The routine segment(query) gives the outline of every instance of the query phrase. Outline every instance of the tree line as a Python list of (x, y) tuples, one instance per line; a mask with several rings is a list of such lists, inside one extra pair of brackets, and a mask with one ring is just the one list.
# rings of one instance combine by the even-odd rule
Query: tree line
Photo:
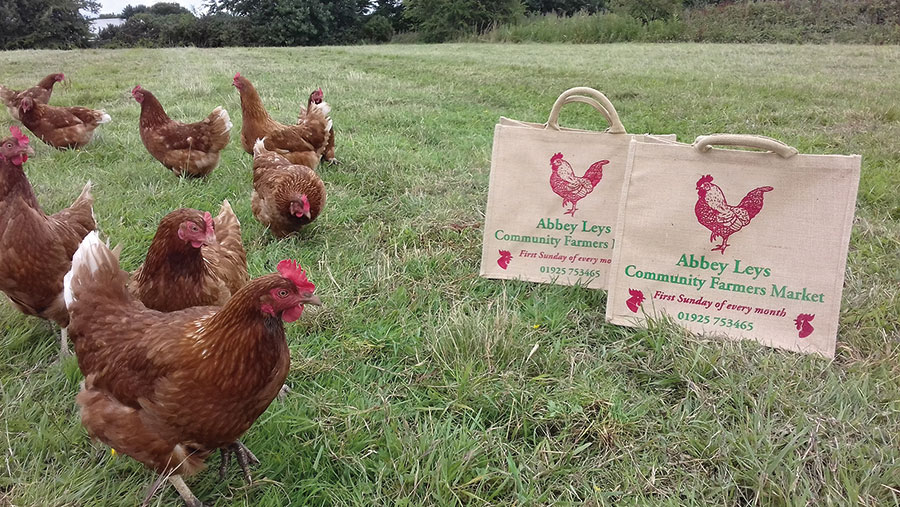
[[(398, 33), (415, 32), (423, 42), (441, 42), (471, 33), (481, 33), (499, 24), (509, 23), (529, 14), (556, 13), (562, 15), (599, 12), (622, 3), (638, 5), (648, 3), (634, 0), (584, 0), (208, 0), (199, 16), (176, 3), (157, 3), (153, 5), (129, 5), (120, 13), (106, 13), (105, 18), (114, 14), (126, 19), (123, 25), (107, 27), (94, 37), (89, 30), (91, 14), (96, 15), (100, 8), (95, 0), (4, 0), (0, 5), (0, 49), (49, 48), (160, 46), (195, 46), (199, 47), (327, 45), (388, 42)], [(681, 4), (682, 0), (650, 0), (650, 4), (669, 3)]]
[(148, 47), (193, 46), (199, 47), (332, 45), (388, 42), (401, 33), (403, 41), (442, 42), (451, 40), (607, 42), (633, 40), (663, 41), (674, 40), (733, 42), (900, 42), (900, 3), (896, 0), (793, 0), (789, 2), (766, 0), (449, 0), (207, 0), (201, 16), (175, 3), (157, 3), (153, 5), (129, 5), (120, 13), (110, 13), (126, 19), (125, 24), (108, 27), (95, 36), (90, 33), (88, 17), (100, 10), (96, 0), (1, 0), (0, 5), (0, 49), (103, 47)]

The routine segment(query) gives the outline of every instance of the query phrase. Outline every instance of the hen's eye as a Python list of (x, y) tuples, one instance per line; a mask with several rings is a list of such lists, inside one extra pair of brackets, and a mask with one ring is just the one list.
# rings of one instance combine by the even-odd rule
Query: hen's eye
[(288, 291), (284, 289), (283, 289), (278, 292), (278, 296), (281, 298), (284, 298), (288, 296)]
[(196, 232), (197, 231), (199, 231), (199, 227), (196, 225), (192, 225), (192, 230)]

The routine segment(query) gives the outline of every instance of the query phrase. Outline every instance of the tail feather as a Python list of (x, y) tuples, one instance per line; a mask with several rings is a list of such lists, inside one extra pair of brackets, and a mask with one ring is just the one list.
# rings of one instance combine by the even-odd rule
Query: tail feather
[(224, 199), (220, 208), (219, 214), (215, 217), (215, 224), (217, 225), (220, 223), (228, 223), (235, 222), (239, 227), (240, 225), (239, 220), (234, 212), (232, 207), (227, 199)]
[(249, 281), (249, 276), (245, 251), (242, 244), (241, 225), (228, 200), (225, 199), (215, 220), (215, 225), (217, 244), (204, 249), (203, 255), (210, 264), (214, 272), (222, 279), (233, 294)]
[(91, 193), (92, 187), (92, 181), (88, 180), (79, 196), (75, 200), (72, 205), (73, 207), (83, 202), (88, 202), (92, 206), (94, 198)]
[(71, 270), (64, 276), (64, 287), (63, 294), (67, 309), (71, 309), (72, 305), (79, 300), (81, 295), (88, 292), (95, 293), (101, 292), (100, 288), (105, 287), (111, 290), (101, 290), (105, 295), (115, 297), (127, 297), (127, 291), (125, 287), (127, 280), (127, 273), (121, 270), (116, 252), (110, 250), (109, 245), (102, 242), (96, 231), (92, 231), (85, 236), (73, 257)]
[(224, 128), (224, 132), (228, 132), (232, 129), (233, 125), (230, 119), (230, 116), (226, 109), (220, 106), (212, 112), (209, 118), (214, 121), (222, 121)]
[(7, 106), (14, 107), (15, 105), (13, 102), (17, 93), (16, 91), (6, 87), (0, 84), (0, 98)]
[(265, 148), (265, 138), (261, 138), (256, 141), (254, 145), (254, 157), (262, 155), (270, 151)]

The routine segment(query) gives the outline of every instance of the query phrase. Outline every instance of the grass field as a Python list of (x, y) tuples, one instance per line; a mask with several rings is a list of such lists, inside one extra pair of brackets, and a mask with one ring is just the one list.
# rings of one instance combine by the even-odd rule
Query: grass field
[[(214, 50), (29, 51), (0, 53), (0, 83), (22, 89), (49, 72), (64, 71), (70, 81), (54, 93), (54, 104), (104, 107), (114, 119), (84, 151), (58, 152), (40, 144), (25, 169), (45, 210), (54, 211), (70, 204), (88, 178), (95, 182), (96, 213), (101, 233), (124, 245), (123, 266), (133, 270), (141, 262), (160, 217), (180, 205), (214, 211), (228, 197), (241, 220), (252, 275), (265, 274), (286, 256), (301, 260), (324, 303), (287, 328), (292, 357), (288, 399), (273, 403), (243, 439), (262, 461), (248, 487), (234, 470), (220, 482), (216, 464), (188, 482), (203, 502), (218, 505), (662, 504), (667, 505), (896, 505), (900, 500), (900, 70), (898, 47), (690, 45), (464, 45)], [(580, 84), (606, 91), (630, 132), (676, 133), (681, 141), (717, 131), (769, 135), (810, 153), (862, 153), (863, 169), (847, 271), (837, 356), (833, 362), (741, 343), (690, 337), (669, 326), (641, 332), (604, 323), (605, 292), (483, 279), (477, 277), (493, 127), (499, 116), (542, 122), (558, 92)], [(74, 357), (59, 363), (57, 330), (2, 303), (0, 307), (0, 505), (137, 505), (155, 476), (136, 462), (88, 440), (73, 403), (81, 377)], [(292, 121), (311, 88), (321, 85), (334, 109), (339, 166), (322, 166), (329, 203), (320, 219), (294, 238), (276, 241), (250, 214), (250, 158), (239, 147), (240, 105), (230, 79), (238, 70), (254, 81), (273, 117)], [(127, 92), (137, 83), (154, 92), (174, 118), (195, 121), (221, 104), (231, 112), (236, 132), (217, 169), (206, 181), (179, 180), (149, 156), (137, 135), (139, 108)], [(572, 107), (561, 121), (570, 126), (606, 128), (588, 107)], [(155, 505), (177, 505), (178, 495), (169, 487), (156, 496)], [(0, 127), (5, 133), (12, 120), (0, 110)]]

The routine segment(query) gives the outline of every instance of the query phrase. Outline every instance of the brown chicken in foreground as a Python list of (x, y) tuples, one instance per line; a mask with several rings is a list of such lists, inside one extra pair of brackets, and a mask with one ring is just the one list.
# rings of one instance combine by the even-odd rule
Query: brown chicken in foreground
[(80, 148), (86, 145), (91, 141), (94, 131), (99, 125), (110, 121), (110, 116), (101, 110), (96, 110), (80, 107), (57, 107), (39, 103), (30, 97), (24, 97), (19, 105), (20, 120), (30, 131), (47, 144), (58, 149), (71, 148)]
[(0, 98), (6, 106), (11, 116), (15, 119), (20, 121), (19, 105), (22, 99), (27, 96), (32, 98), (35, 102), (45, 104), (49, 103), (55, 83), (62, 81), (66, 78), (62, 73), (49, 74), (44, 78), (35, 86), (22, 91), (17, 91), (0, 85)]
[(165, 477), (172, 483), (189, 506), (201, 505), (181, 478), (204, 469), (204, 460), (217, 449), (236, 453), (246, 480), (250, 477), (245, 465), (252, 455), (238, 440), (276, 397), (288, 373), (290, 357), (282, 322), (292, 322), (299, 318), (306, 304), (320, 305), (315, 289), (297, 263), (286, 259), (278, 264), (278, 273), (265, 275), (246, 284), (222, 307), (199, 307), (168, 313), (148, 309), (127, 290), (128, 274), (119, 267), (118, 258), (93, 232), (85, 238), (73, 258), (72, 269), (65, 277), (65, 298), (70, 314), (69, 332), (75, 346), (79, 367), (86, 378), (76, 399), (88, 434), (161, 474), (150, 495)]
[[(298, 116), (298, 124), (301, 124), (308, 120), (309, 113), (313, 104), (321, 104), (324, 99), (324, 93), (321, 88), (319, 88), (310, 95), (307, 106), (301, 106), (300, 112)], [(335, 137), (333, 125), (329, 131), (329, 135), (322, 159), (332, 164), (338, 164), (338, 161), (335, 157)]]
[(66, 333), (69, 317), (63, 298), (63, 277), (71, 265), (71, 259), (83, 237), (96, 227), (92, 212), (91, 182), (87, 183), (80, 195), (70, 207), (50, 216), (45, 214), (38, 203), (33, 189), (22, 168), (32, 150), (29, 145), (29, 139), (16, 127), (11, 127), (12, 137), (0, 141), (0, 291), (4, 292), (18, 309), (24, 313), (53, 321), (61, 327), (61, 354), (67, 354)]
[(319, 176), (311, 169), (305, 166), (293, 164), (281, 155), (266, 149), (263, 140), (258, 140), (254, 149), (253, 176), (253, 191), (251, 195), (251, 205), (254, 216), (276, 236), (283, 237), (297, 230), (316, 219), (325, 205), (326, 193), (324, 184)]
[(242, 245), (240, 224), (229, 203), (224, 200), (217, 218), (213, 219), (210, 213), (184, 208), (171, 212), (162, 219), (150, 246), (144, 264), (134, 272), (129, 287), (131, 293), (148, 308), (169, 312), (196, 306), (223, 305), (235, 293), (249, 281), (246, 254)]
[(221, 107), (217, 107), (207, 118), (199, 122), (187, 124), (172, 120), (166, 113), (157, 98), (146, 89), (136, 86), (132, 91), (133, 98), (141, 105), (140, 134), (144, 145), (150, 154), (177, 175), (186, 174), (197, 177), (207, 176), (219, 162), (220, 152), (229, 142), (232, 125), (227, 111)]
[(296, 125), (284, 125), (273, 120), (269, 115), (262, 102), (258, 93), (249, 80), (239, 74), (235, 75), (233, 83), (240, 93), (242, 113), (242, 122), (241, 141), (243, 149), (248, 153), (253, 154), (254, 145), (258, 139), (265, 139), (266, 148), (279, 154), (296, 164), (304, 165), (315, 170), (326, 149), (332, 124), (329, 117), (330, 107), (326, 102), (316, 104), (312, 101), (307, 103), (313, 105), (305, 116), (305, 121)]

